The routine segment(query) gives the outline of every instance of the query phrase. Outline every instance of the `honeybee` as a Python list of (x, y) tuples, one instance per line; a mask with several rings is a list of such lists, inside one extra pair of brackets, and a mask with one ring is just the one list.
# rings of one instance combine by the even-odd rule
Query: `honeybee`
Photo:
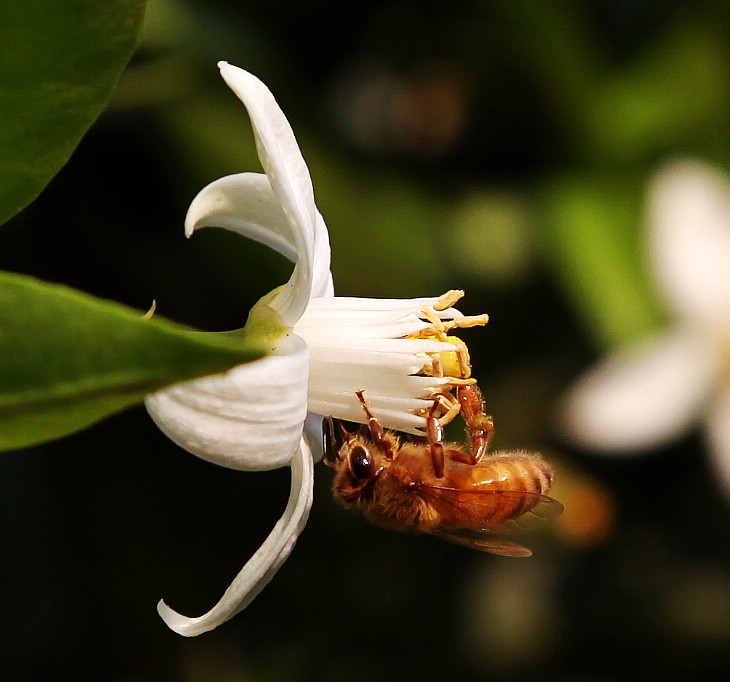
[(362, 509), (367, 519), (380, 526), (398, 530), (424, 532), (464, 546), (504, 556), (525, 557), (533, 554), (530, 549), (502, 536), (514, 527), (524, 527), (529, 519), (552, 518), (562, 513), (562, 504), (547, 496), (553, 481), (553, 468), (538, 455), (520, 451), (500, 452), (486, 456), (494, 428), (491, 417), (485, 413), (481, 392), (476, 384), (458, 387), (458, 397), (469, 438), (469, 449), (458, 443), (443, 443), (437, 402), (427, 418), (427, 437), (421, 442), (401, 438), (397, 433), (384, 429), (370, 410), (362, 391), (356, 392), (367, 420), (358, 434), (350, 433), (340, 420), (328, 416), (323, 422), (324, 462), (335, 470), (332, 495), (345, 507)]

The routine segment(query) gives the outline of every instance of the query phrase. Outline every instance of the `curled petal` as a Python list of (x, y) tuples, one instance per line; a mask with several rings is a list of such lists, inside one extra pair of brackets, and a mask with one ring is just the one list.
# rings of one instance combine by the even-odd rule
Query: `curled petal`
[(332, 297), (334, 293), (333, 281), (330, 269), (331, 257), (328, 230), (321, 214), (317, 213), (314, 250), (313, 257), (313, 277), (311, 293), (311, 298), (328, 297)]
[(306, 414), (309, 351), (303, 340), (294, 334), (284, 339), (274, 353), (261, 359), (234, 368), (225, 373), (176, 385), (147, 397), (145, 404), (152, 418), (163, 432), (181, 447), (198, 456), (219, 465), (245, 470), (264, 470), (287, 465), (298, 447)]
[(306, 523), (312, 503), (313, 493), (313, 462), (311, 453), (305, 440), (301, 439), (299, 448), (291, 462), (291, 488), (289, 500), (286, 510), (262, 545), (241, 570), (217, 604), (204, 615), (197, 617), (186, 617), (173, 610), (162, 599), (158, 604), (158, 612), (167, 625), (174, 631), (184, 636), (195, 636), (213, 629), (245, 608), (265, 587), (289, 555)]
[(689, 160), (674, 163), (666, 167), (656, 176), (649, 193), (649, 252), (658, 285), (670, 309), (686, 320), (698, 322), (703, 326), (730, 328), (730, 179), (712, 167)]
[[(229, 230), (268, 246), (293, 262), (298, 261), (297, 237), (294, 233), (295, 227), (287, 220), (278, 198), (274, 193), (266, 175), (258, 173), (240, 173), (221, 178), (211, 183), (201, 190), (190, 205), (185, 222), (186, 235), (191, 236), (195, 230), (207, 227), (217, 227)], [(332, 296), (333, 290), (330, 269), (330, 248), (327, 228), (322, 218), (318, 213), (316, 223), (313, 256), (313, 271), (312, 296)], [(309, 290), (304, 289), (297, 291), (305, 306), (309, 296)], [(296, 307), (300, 308), (300, 302), (297, 298)]]
[(190, 237), (195, 230), (205, 227), (218, 227), (227, 229), (252, 239), (273, 249), (293, 262), (297, 259), (296, 244), (292, 231), (292, 227), (287, 220), (276, 196), (273, 192), (266, 175), (258, 173), (241, 173), (223, 177), (209, 184), (198, 193), (189, 207), (185, 221), (185, 235)]
[(583, 446), (611, 451), (632, 451), (654, 447), (670, 441), (685, 431), (697, 418), (712, 388), (719, 361), (717, 350), (702, 338), (685, 330), (677, 330), (645, 341), (615, 354), (584, 375), (569, 393), (563, 407), (564, 425), (569, 436)]
[(255, 76), (226, 62), (219, 62), (218, 66), (224, 79), (248, 110), (255, 136), (258, 154), (273, 191), (291, 228), (297, 259), (292, 278), (277, 297), (275, 308), (289, 325), (293, 325), (303, 312), (312, 290), (315, 244), (317, 229), (317, 212), (310, 175), (290, 125), (268, 88)]

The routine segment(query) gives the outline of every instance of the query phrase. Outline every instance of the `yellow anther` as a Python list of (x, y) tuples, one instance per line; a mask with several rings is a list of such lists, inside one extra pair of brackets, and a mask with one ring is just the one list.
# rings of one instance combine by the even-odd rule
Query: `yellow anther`
[(471, 377), (471, 366), (468, 348), (465, 342), (459, 338), (448, 334), (451, 330), (485, 325), (488, 321), (488, 315), (460, 316), (445, 320), (438, 314), (448, 310), (464, 296), (464, 292), (459, 290), (450, 290), (442, 295), (433, 306), (425, 309), (421, 313), (421, 318), (427, 321), (427, 326), (408, 338), (435, 341), (450, 344), (456, 348), (453, 350), (421, 354), (425, 362), (420, 374), (444, 379), (445, 383), (431, 389), (427, 400), (436, 401), (436, 408), (433, 402), (428, 407), (417, 411), (423, 417), (436, 416), (442, 426), (452, 421), (461, 411), (461, 405), (454, 391), (459, 387), (473, 385), (477, 381)]
[(453, 336), (447, 336), (444, 340), (458, 347), (458, 350), (441, 352), (437, 354), (439, 364), (442, 372), (441, 376), (449, 376), (464, 379), (469, 377), (471, 373), (471, 367), (468, 349), (464, 341), (457, 337)]
[(450, 290), (440, 296), (437, 302), (433, 307), (435, 311), (443, 311), (451, 307), (464, 296), (464, 290)]

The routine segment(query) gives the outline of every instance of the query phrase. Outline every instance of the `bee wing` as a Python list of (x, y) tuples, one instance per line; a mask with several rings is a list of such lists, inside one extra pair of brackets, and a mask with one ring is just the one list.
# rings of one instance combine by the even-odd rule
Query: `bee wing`
[[(563, 505), (555, 499), (548, 496), (540, 495), (534, 495), (538, 499), (536, 504), (523, 515), (509, 521), (504, 522), (504, 525), (516, 531), (527, 531), (542, 527), (546, 523), (558, 517), (564, 510)], [(511, 496), (518, 493), (510, 493)], [(523, 496), (527, 493), (519, 493)]]
[(474, 506), (483, 506), (486, 511), (503, 502), (515, 508), (515, 517), (492, 525), (486, 524), (491, 529), (499, 528), (501, 532), (528, 530), (534, 529), (555, 518), (563, 512), (563, 505), (553, 498), (540, 494), (514, 490), (465, 489), (421, 482), (419, 489), (422, 495), (438, 500), (439, 504), (451, 507), (456, 512), (474, 512)]
[(458, 528), (451, 528), (439, 526), (426, 531), (430, 534), (453, 543), (481, 551), (503, 556), (516, 557), (532, 557), (532, 552), (529, 548), (499, 536), (490, 534), (493, 529), (487, 528), (480, 529)]
[[(443, 524), (423, 530), (433, 535), (454, 543), (474, 549), (504, 556), (519, 557), (528, 557), (533, 554), (529, 548), (502, 536), (511, 532), (530, 530), (559, 515), (563, 510), (562, 504), (552, 498), (540, 494), (523, 491), (466, 489), (422, 483), (420, 493), (440, 505), (450, 508), (454, 517), (463, 519), (471, 517), (474, 521), (463, 526), (455, 526)], [(505, 506), (511, 511), (512, 517), (490, 523), (490, 519), (501, 516)], [(484, 513), (482, 518), (479, 513), (480, 508)]]

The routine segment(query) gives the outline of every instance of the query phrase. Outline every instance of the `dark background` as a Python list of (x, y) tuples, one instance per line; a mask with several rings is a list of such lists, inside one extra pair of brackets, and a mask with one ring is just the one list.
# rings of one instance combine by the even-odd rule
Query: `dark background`
[[(206, 231), (187, 242), (181, 229), (187, 204), (202, 186), (226, 173), (258, 169), (247, 117), (217, 74), (216, 60), (224, 59), (257, 73), (272, 89), (295, 129), (313, 176), (318, 205), (330, 228), (336, 289), (342, 295), (407, 297), (465, 288), (464, 313), (490, 313), (487, 330), (463, 333), (497, 427), (496, 447), (540, 450), (556, 464), (565, 516), (531, 543), (536, 555), (527, 561), (482, 555), (440, 541), (379, 530), (336, 507), (329, 493), (331, 472), (318, 464), (311, 519), (288, 563), (248, 609), (214, 632), (189, 641), (167, 630), (154, 609), (159, 597), (190, 616), (208, 610), (268, 532), (286, 505), (288, 471), (252, 474), (219, 469), (180, 450), (159, 432), (140, 407), (59, 442), (3, 455), (0, 482), (0, 677), (4, 680), (216, 681), (273, 680), (722, 680), (730, 673), (730, 555), (727, 494), (712, 476), (699, 430), (660, 450), (611, 459), (572, 447), (560, 432), (555, 409), (571, 381), (615, 342), (585, 314), (574, 293), (587, 288), (564, 272), (555, 236), (553, 196), (568, 195), (599, 177), (636, 199), (631, 241), (641, 228), (642, 189), (661, 160), (689, 154), (729, 167), (730, 8), (718, 0), (692, 12), (678, 2), (350, 2), (151, 1), (147, 34), (111, 105), (41, 197), (4, 228), (0, 267), (56, 281), (146, 310), (155, 298), (159, 314), (208, 330), (240, 327), (252, 302), (288, 277), (289, 265), (263, 248), (222, 232)], [(645, 290), (646, 309), (659, 308)]]

